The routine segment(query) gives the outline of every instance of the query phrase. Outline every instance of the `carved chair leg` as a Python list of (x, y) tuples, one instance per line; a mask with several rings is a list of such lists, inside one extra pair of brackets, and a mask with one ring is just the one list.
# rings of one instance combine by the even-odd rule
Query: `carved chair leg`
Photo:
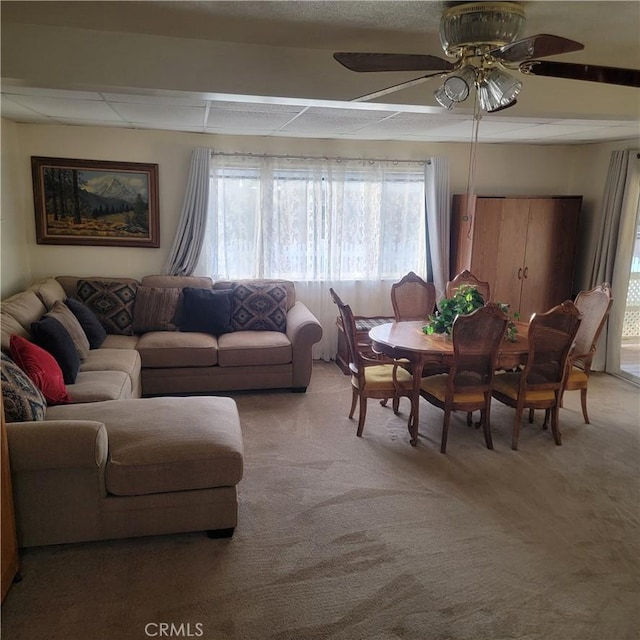
[(353, 387), (352, 388), (352, 402), (350, 412), (348, 418), (352, 420), (359, 397), (358, 391)]
[(360, 437), (362, 436), (366, 415), (367, 407), (367, 398), (363, 396), (360, 397), (359, 418), (357, 430), (357, 436)]
[(517, 450), (522, 417), (522, 411), (516, 410), (513, 428), (512, 439), (512, 449)]
[(492, 450), (494, 449), (491, 432), (490, 425), (490, 406), (485, 410), (481, 411), (481, 421), (483, 428), (486, 445), (488, 449)]
[(581, 390), (581, 401), (582, 411), (585, 423), (586, 424), (590, 424), (590, 423), (587, 411), (587, 388)]
[(467, 426), (471, 426), (473, 422), (473, 413), (471, 412), (467, 412)]
[(384, 407), (386, 407), (388, 402), (389, 398), (385, 398), (381, 400), (380, 401), (380, 405)]
[(442, 432), (441, 449), (441, 453), (446, 453), (446, 448), (448, 436), (448, 432), (450, 420), (450, 411), (445, 410), (443, 422)]
[(551, 410), (551, 423), (552, 431), (556, 445), (560, 446), (562, 443), (561, 435), (559, 427), (559, 407), (557, 406)]
[(542, 426), (543, 430), (547, 430), (549, 425), (549, 421), (551, 409), (546, 409), (545, 412), (544, 421)]
[(535, 410), (532, 408), (530, 408), (529, 411), (529, 423), (533, 423), (534, 422), (535, 414)]
[(398, 395), (394, 395), (393, 399), (392, 400), (392, 406), (394, 414), (398, 415), (399, 411), (399, 404), (400, 398)]

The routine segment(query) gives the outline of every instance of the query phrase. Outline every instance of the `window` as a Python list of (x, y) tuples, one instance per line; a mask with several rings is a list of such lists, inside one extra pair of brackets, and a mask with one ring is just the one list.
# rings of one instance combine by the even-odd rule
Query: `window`
[(426, 277), (425, 187), (424, 163), (238, 156), (214, 155), (212, 161), (210, 200), (204, 270), (216, 278), (280, 278), (298, 281), (326, 281), (397, 280), (412, 269)]

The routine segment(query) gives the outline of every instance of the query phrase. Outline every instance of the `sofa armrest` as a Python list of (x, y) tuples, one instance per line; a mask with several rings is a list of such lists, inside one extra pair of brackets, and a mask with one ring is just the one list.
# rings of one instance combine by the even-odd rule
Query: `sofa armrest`
[(51, 469), (82, 468), (100, 468), (106, 464), (108, 452), (108, 440), (105, 424), (96, 421), (64, 420), (44, 420), (46, 421), (6, 423), (10, 464), (13, 473)]
[(286, 334), (292, 344), (293, 370), (292, 387), (297, 390), (305, 390), (309, 383), (311, 377), (312, 363), (312, 346), (321, 340), (323, 331), (321, 324), (304, 303), (297, 301), (289, 310), (287, 316), (287, 325)]

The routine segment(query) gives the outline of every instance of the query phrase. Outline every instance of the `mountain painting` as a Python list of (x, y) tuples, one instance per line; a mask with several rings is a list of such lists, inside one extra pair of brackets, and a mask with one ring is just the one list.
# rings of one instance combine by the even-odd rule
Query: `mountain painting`
[(70, 244), (153, 247), (159, 247), (157, 164), (148, 164), (32, 157), (32, 167), (36, 221), (37, 242), (43, 244)]

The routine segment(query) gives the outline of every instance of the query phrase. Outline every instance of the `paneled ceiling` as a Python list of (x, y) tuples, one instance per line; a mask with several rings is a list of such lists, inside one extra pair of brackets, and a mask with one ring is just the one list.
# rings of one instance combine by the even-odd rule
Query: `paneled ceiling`
[[(350, 139), (428, 141), (468, 141), (472, 132), (472, 105), (464, 103), (450, 113), (436, 105), (432, 93), (439, 84), (437, 78), (368, 102), (352, 102), (355, 97), (407, 80), (417, 74), (390, 73), (356, 74), (341, 67), (332, 57), (333, 51), (344, 50), (441, 54), (437, 28), (444, 2), (391, 0), (166, 2), (16, 2), (2, 1), (2, 117), (17, 121), (184, 131), (221, 134)], [(640, 134), (640, 89), (595, 83), (523, 76), (523, 89), (515, 108), (482, 117), (479, 131), (480, 141), (561, 144), (637, 138)], [(640, 68), (640, 2), (524, 2), (528, 20), (524, 35), (552, 33), (584, 42), (584, 51), (555, 57), (566, 61)]]

